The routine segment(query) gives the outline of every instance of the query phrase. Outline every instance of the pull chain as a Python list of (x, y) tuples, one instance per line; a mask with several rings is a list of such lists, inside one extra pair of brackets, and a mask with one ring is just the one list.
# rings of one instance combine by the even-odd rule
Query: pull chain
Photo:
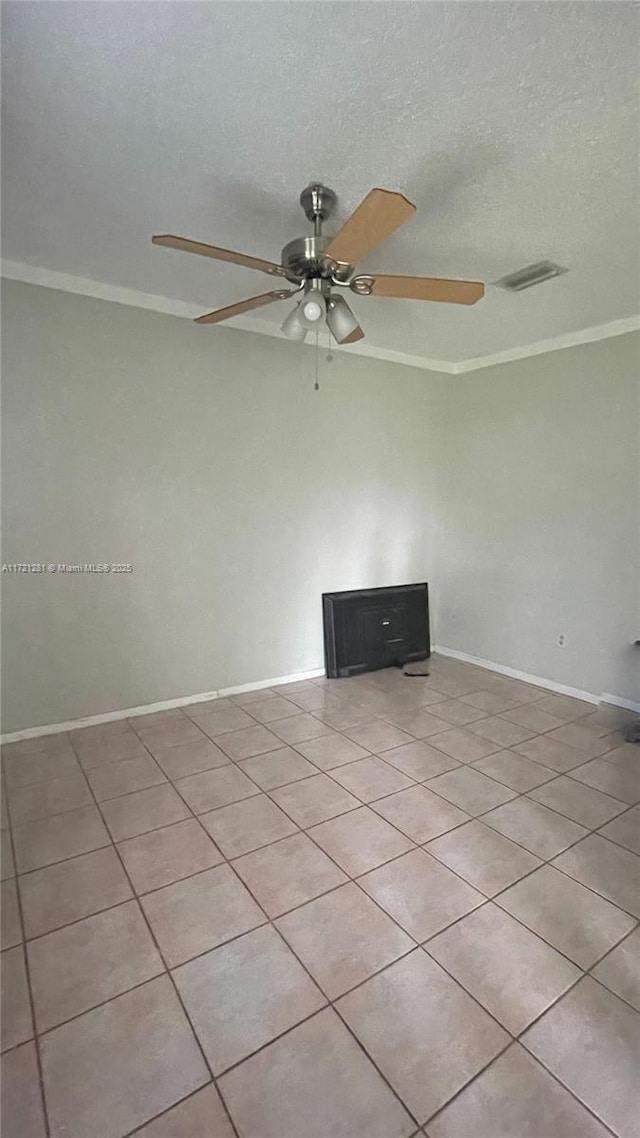
[(316, 330), (315, 335), (315, 375), (314, 390), (317, 391), (319, 390), (319, 344), (318, 333)]

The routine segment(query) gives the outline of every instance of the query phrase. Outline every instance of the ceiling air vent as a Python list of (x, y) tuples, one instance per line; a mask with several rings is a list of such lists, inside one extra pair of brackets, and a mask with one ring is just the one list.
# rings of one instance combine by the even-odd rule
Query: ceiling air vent
[(568, 270), (553, 262), (546, 260), (525, 267), (498, 280), (495, 285), (507, 291), (517, 292), (537, 285), (567, 272)]

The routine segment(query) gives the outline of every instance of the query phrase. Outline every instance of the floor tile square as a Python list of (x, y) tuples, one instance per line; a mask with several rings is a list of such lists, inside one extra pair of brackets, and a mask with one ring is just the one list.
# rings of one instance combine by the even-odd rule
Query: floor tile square
[(617, 741), (622, 739), (622, 736), (615, 733), (604, 734), (602, 728), (587, 726), (588, 717), (584, 717), (578, 721), (569, 723), (548, 733), (548, 738), (576, 748), (588, 759), (595, 758), (614, 749)]
[(370, 802), (413, 785), (413, 780), (402, 773), (395, 767), (376, 756), (371, 756), (335, 769), (331, 774), (334, 779), (363, 802)]
[(422, 739), (449, 729), (450, 725), (446, 720), (420, 708), (414, 708), (409, 711), (405, 709), (398, 712), (385, 715), (386, 719), (395, 726), (417, 739)]
[(20, 758), (38, 754), (45, 755), (57, 755), (68, 750), (70, 743), (70, 735), (66, 731), (45, 736), (41, 736), (2, 744), (2, 758), (8, 761), (16, 757)]
[(481, 814), (515, 797), (515, 792), (504, 785), (485, 775), (472, 767), (462, 766), (457, 769), (438, 776), (427, 783), (428, 789), (438, 794), (472, 815)]
[(232, 704), (227, 704), (216, 708), (210, 706), (205, 710), (193, 708), (190, 712), (190, 716), (207, 736), (213, 738), (242, 729), (255, 727), (255, 720), (246, 712), (239, 707)]
[(517, 1035), (563, 994), (581, 975), (580, 969), (492, 902), (466, 916), (453, 927), (444, 931), (428, 942), (427, 951), (512, 1034)]
[(75, 773), (14, 789), (9, 792), (9, 809), (13, 825), (18, 826), (44, 818), (56, 815), (88, 805), (93, 801), (90, 791), (83, 773), (79, 770)]
[(329, 731), (342, 731), (347, 728), (353, 727), (370, 721), (371, 713), (367, 708), (355, 703), (346, 703), (338, 709), (326, 710), (321, 708), (314, 711), (313, 715), (327, 727)]
[(27, 786), (31, 784), (65, 776), (79, 773), (80, 769), (77, 758), (69, 746), (58, 753), (38, 753), (31, 755), (17, 755), (6, 760), (5, 764), (6, 782), (7, 788), (11, 790)]
[(539, 803), (524, 797), (519, 798), (491, 811), (483, 817), (483, 821), (494, 829), (521, 845), (544, 860), (548, 860), (587, 835), (588, 831), (583, 827)]
[(640, 1082), (637, 1077), (637, 1058), (640, 1053), (640, 1015), (591, 978), (586, 977), (527, 1031), (521, 1042), (572, 1092), (621, 1138), (635, 1138), (640, 1110)]
[[(175, 1106), (135, 1133), (135, 1138), (236, 1138), (231, 1123), (215, 1086), (212, 1082)], [(591, 1138), (590, 1134), (584, 1138)]]
[(556, 778), (548, 784), (532, 790), (528, 796), (590, 829), (597, 828), (628, 808), (618, 799), (602, 793), (575, 780), (572, 773), (572, 777), (563, 776)]
[(151, 729), (155, 729), (161, 726), (168, 726), (184, 724), (185, 718), (185, 712), (179, 707), (165, 708), (153, 713), (146, 712), (130, 718), (129, 723), (135, 731), (144, 736)]
[(370, 752), (375, 753), (400, 746), (413, 741), (413, 736), (382, 720), (371, 720), (373, 721), (355, 727), (346, 729), (344, 733), (350, 739)]
[(625, 939), (594, 968), (592, 973), (593, 977), (615, 994), (640, 1011), (640, 928), (636, 928), (634, 932)]
[(469, 705), (485, 712), (487, 716), (494, 716), (518, 706), (519, 700), (515, 698), (493, 691), (479, 691), (467, 694), (461, 696), (461, 702), (469, 704)]
[(455, 674), (447, 675), (442, 673), (438, 673), (431, 676), (429, 683), (433, 685), (433, 689), (452, 700), (461, 698), (462, 696), (470, 694), (477, 689), (477, 679), (473, 678), (469, 679), (459, 678)]
[(426, 743), (420, 741), (416, 741), (397, 748), (390, 749), (384, 753), (384, 761), (393, 766), (409, 777), (418, 781), (424, 781), (450, 770), (457, 768), (460, 764), (454, 759)]
[(330, 770), (334, 768), (368, 756), (368, 751), (343, 735), (333, 731), (332, 734), (297, 744), (296, 749), (317, 767), (323, 770)]
[(519, 1138), (580, 1138), (608, 1138), (610, 1133), (530, 1055), (517, 1042), (498, 1058), (429, 1124), (428, 1135), (432, 1138)]
[(164, 972), (164, 966), (136, 901), (129, 902), (89, 917), (29, 942), (27, 950), (37, 1028), (43, 1032)]
[(514, 745), (513, 750), (559, 773), (563, 773), (572, 770), (585, 762), (586, 756), (575, 748), (566, 745), (550, 738), (548, 734), (544, 734)]
[(43, 819), (15, 828), (13, 833), (18, 872), (22, 873), (111, 844), (109, 835), (97, 808), (92, 805), (65, 814)]
[(220, 1074), (324, 1006), (327, 1001), (282, 939), (272, 926), (265, 926), (243, 936), (178, 968), (174, 977), (192, 1023), (215, 1075)]
[(201, 816), (200, 821), (214, 839), (227, 858), (235, 858), (297, 832), (298, 828), (268, 796), (262, 794), (226, 806)]
[(468, 728), (470, 732), (497, 744), (504, 749), (532, 737), (535, 733), (528, 729), (512, 723), (499, 716), (492, 716), (471, 724)]
[(338, 785), (333, 779), (322, 773), (316, 773), (315, 775), (272, 791), (272, 797), (293, 820), (301, 827), (306, 828), (361, 806), (359, 800)]
[(425, 787), (426, 786), (414, 786), (379, 800), (371, 804), (371, 808), (413, 841), (422, 844), (470, 820), (469, 815)]
[(539, 859), (478, 821), (474, 820), (428, 843), (427, 850), (487, 896), (493, 896), (540, 865)]
[(631, 759), (618, 755), (621, 748), (608, 753), (603, 757), (592, 760), (571, 773), (572, 777), (583, 783), (612, 796), (630, 805), (640, 802), (640, 762), (636, 753)]
[(115, 851), (109, 846), (23, 875), (19, 880), (26, 934), (28, 938), (40, 936), (62, 926), (128, 900), (134, 895)]
[(478, 770), (518, 792), (523, 793), (555, 778), (554, 772), (543, 766), (508, 749), (493, 754), (475, 762), (472, 767)]
[(486, 898), (467, 884), (423, 850), (414, 850), (358, 878), (358, 883), (379, 905), (417, 941), (424, 941), (484, 902)]
[(3, 1138), (46, 1138), (46, 1133), (38, 1067), (34, 1043), (26, 1043), (5, 1054), (2, 1058), (1, 1091), (1, 1121)]
[(532, 704), (520, 706), (502, 713), (502, 718), (538, 733), (543, 733), (557, 728), (563, 725), (566, 720), (550, 714), (539, 707), (539, 701)]
[(267, 724), (292, 716), (299, 710), (296, 704), (281, 696), (273, 695), (266, 699), (253, 702), (250, 706), (250, 713), (252, 717), (260, 723)]
[(151, 726), (145, 726), (136, 722), (135, 728), (149, 750), (163, 749), (203, 739), (203, 731), (190, 719), (181, 714), (180, 718), (173, 719)]
[(301, 1138), (300, 1123), (304, 1118), (304, 1138), (356, 1138), (408, 1138), (415, 1133), (415, 1124), (332, 1009), (325, 1009), (220, 1078), (220, 1088), (242, 1138)]
[(194, 741), (166, 749), (157, 749), (155, 753), (156, 761), (167, 777), (174, 780), (229, 764), (230, 760), (218, 746), (209, 739)]
[(1, 1036), (1, 1046), (3, 1051), (24, 1042), (33, 1037), (33, 1029), (24, 957), (23, 946), (16, 946), (3, 952), (1, 958), (2, 985), (0, 1026)]
[(598, 835), (592, 834), (554, 859), (554, 866), (640, 919), (640, 857)]
[(121, 761), (125, 759), (148, 754), (144, 745), (134, 731), (125, 724), (117, 730), (103, 736), (97, 736), (75, 744), (75, 748), (82, 768), (87, 771), (112, 762)]
[(326, 995), (333, 1000), (410, 950), (414, 943), (354, 882), (348, 884), (301, 907), (278, 920), (275, 925)]
[(1, 950), (12, 947), (22, 942), (22, 931), (19, 912), (17, 888), (15, 879), (11, 879), (2, 883), (1, 890), (0, 917), (0, 924), (2, 939)]
[(469, 731), (461, 728), (457, 728), (430, 737), (430, 744), (462, 763), (470, 763), (500, 749), (498, 745), (480, 738)]
[(121, 841), (139, 834), (163, 827), (191, 816), (188, 808), (173, 788), (167, 783), (102, 803), (101, 810), (115, 842)]
[(599, 830), (600, 834), (635, 853), (640, 855), (640, 807), (635, 807), (607, 824)]
[(486, 712), (470, 705), (459, 700), (453, 699), (440, 703), (435, 711), (439, 717), (445, 720), (450, 724), (457, 727), (463, 727), (473, 722), (486, 717)]
[(261, 910), (228, 865), (221, 865), (141, 897), (141, 903), (168, 966), (172, 968), (263, 923), (265, 919)]
[(166, 782), (166, 777), (151, 755), (147, 755), (121, 760), (114, 763), (105, 764), (87, 771), (87, 778), (97, 801), (104, 801)]
[(595, 711), (595, 705), (566, 696), (553, 694), (545, 696), (540, 700), (535, 705), (545, 712), (566, 722), (574, 721)]
[(495, 900), (497, 904), (584, 969), (588, 969), (606, 952), (633, 928), (634, 918), (576, 881), (551, 866), (543, 866), (537, 871), (508, 889)]
[(259, 789), (245, 773), (233, 764), (227, 765), (195, 774), (179, 780), (174, 785), (194, 813), (199, 814), (259, 794)]
[(290, 747), (283, 747), (265, 754), (253, 757), (243, 761), (240, 765), (242, 770), (260, 787), (264, 790), (270, 790), (316, 774), (318, 769)]
[(137, 894), (146, 893), (220, 864), (224, 859), (196, 819), (189, 819), (125, 840), (119, 844), (118, 848)]
[(222, 735), (217, 737), (216, 742), (225, 753), (232, 759), (237, 761), (279, 749), (282, 745), (281, 739), (267, 728), (261, 725), (256, 725)]
[(331, 730), (324, 722), (308, 713), (300, 713), (297, 708), (298, 713), (278, 720), (271, 724), (270, 729), (289, 745), (293, 745), (328, 734)]
[(243, 856), (234, 862), (235, 869), (270, 917), (279, 915), (347, 881), (345, 874), (304, 834), (298, 834)]
[(403, 853), (412, 848), (412, 842), (392, 825), (365, 806), (357, 810), (321, 823), (310, 831), (310, 835), (343, 870), (353, 877), (365, 872)]
[(421, 949), (417, 949), (339, 1001), (338, 1009), (374, 1061), (415, 1117), (422, 1123), (431, 1116), (507, 1045), (509, 1036)]
[(211, 1078), (169, 978), (163, 975), (61, 1026), (44, 1036), (41, 1044), (44, 1081), (52, 1138), (120, 1138), (191, 1093)]

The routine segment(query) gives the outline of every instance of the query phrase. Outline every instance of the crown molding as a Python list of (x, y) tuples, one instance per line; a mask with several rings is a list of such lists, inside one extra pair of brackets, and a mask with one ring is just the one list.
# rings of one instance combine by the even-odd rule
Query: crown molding
[[(512, 348), (501, 352), (459, 361), (445, 361), (382, 348), (363, 343), (346, 346), (332, 345), (332, 350), (386, 361), (442, 374), (459, 375), (493, 366), (626, 334), (640, 329), (640, 315), (612, 321), (555, 337)], [(180, 318), (192, 320), (201, 313), (206, 304), (198, 305), (74, 275), (15, 261), (3, 259), (0, 268), (0, 275), (8, 279), (153, 311)], [(268, 336), (286, 341), (278, 326), (247, 316), (234, 317), (225, 326), (229, 328)]]
[(635, 331), (640, 330), (640, 315), (612, 321), (555, 337), (506, 350), (502, 352), (460, 361), (454, 365), (454, 374), (461, 374), (546, 353), (552, 352), (622, 335)]

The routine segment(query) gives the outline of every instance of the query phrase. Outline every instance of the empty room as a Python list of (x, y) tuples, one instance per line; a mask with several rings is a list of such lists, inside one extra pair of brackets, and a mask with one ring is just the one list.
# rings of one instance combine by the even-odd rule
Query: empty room
[(640, 1138), (640, 184), (640, 6), (616, 0), (2, 0), (2, 403), (1, 942), (2, 1138)]

